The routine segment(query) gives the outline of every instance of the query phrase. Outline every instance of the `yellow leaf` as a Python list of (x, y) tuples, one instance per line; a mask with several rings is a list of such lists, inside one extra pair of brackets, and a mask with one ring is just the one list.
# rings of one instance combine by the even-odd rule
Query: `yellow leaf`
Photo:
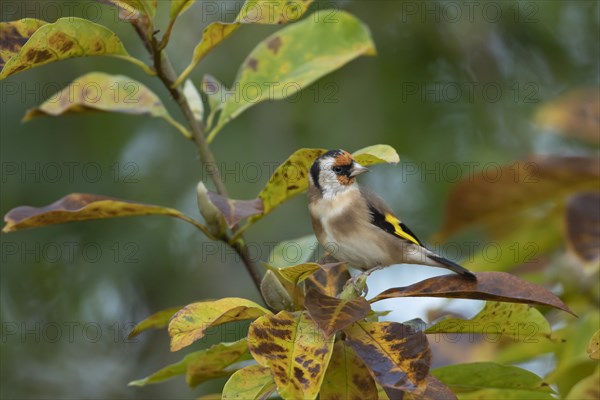
[(248, 343), (249, 349), (255, 360), (264, 367), (269, 367), (277, 385), (279, 395), (285, 399), (314, 399), (318, 394), (333, 350), (333, 338), (326, 339), (312, 320), (303, 312), (290, 313), (286, 311), (282, 311), (276, 315), (266, 315), (251, 323), (248, 335)]
[(131, 339), (137, 336), (144, 331), (155, 328), (155, 329), (159, 329), (167, 326), (169, 321), (174, 314), (183, 307), (173, 307), (167, 309), (156, 312), (137, 324), (128, 335), (128, 339)]
[(377, 388), (374, 381), (365, 365), (346, 342), (338, 339), (335, 343), (331, 359), (325, 375), (319, 396), (321, 400), (355, 399), (370, 400), (376, 400), (379, 398)]
[(248, 351), (246, 339), (242, 339), (236, 342), (216, 344), (207, 349), (194, 352), (187, 355), (180, 361), (165, 367), (145, 378), (130, 382), (128, 386), (144, 386), (162, 382), (176, 376), (185, 374), (187, 383), (191, 388), (205, 381), (219, 377), (231, 375), (235, 369), (231, 367), (237, 363), (242, 361), (249, 360), (251, 357)]
[(103, 26), (84, 19), (73, 17), (59, 18), (56, 22), (43, 25), (37, 29), (19, 50), (4, 66), (0, 74), (0, 79), (4, 79), (10, 75), (52, 62), (76, 57), (105, 55), (122, 58), (143, 68), (149, 73), (154, 74), (144, 63), (130, 56), (125, 49), (122, 43), (115, 33)]
[(552, 332), (549, 323), (539, 311), (526, 304), (491, 302), (487, 302), (483, 309), (474, 317), (470, 319), (449, 318), (444, 319), (424, 331), (428, 334), (459, 333), (474, 334), (483, 334), (487, 337), (496, 338), (503, 336), (510, 337), (520, 341), (537, 341), (537, 337), (544, 337), (549, 339)]
[(269, 397), (271, 393), (275, 391), (276, 387), (275, 383), (271, 374), (269, 368), (258, 365), (251, 365), (237, 371), (232, 375), (223, 388), (222, 397), (223, 400), (228, 400), (265, 399)]
[(265, 314), (271, 314), (270, 311), (249, 300), (241, 298), (225, 298), (213, 301), (206, 301), (189, 304), (183, 308), (172, 317), (168, 327), (168, 331), (171, 338), (171, 351), (176, 351), (191, 344), (195, 341), (201, 339), (209, 328), (230, 322), (252, 319), (259, 317)]
[(36, 117), (45, 115), (56, 116), (64, 114), (88, 112), (94, 110), (122, 113), (136, 115), (148, 115), (165, 119), (189, 139), (191, 136), (188, 130), (171, 117), (158, 96), (142, 83), (123, 75), (112, 75), (99, 72), (92, 72), (79, 77), (65, 88), (47, 100), (37, 108), (32, 109), (27, 112), (23, 120), (28, 121)]
[(409, 326), (394, 322), (357, 322), (344, 331), (347, 336), (346, 340), (356, 353), (370, 370), (374, 378), (387, 392), (400, 390), (421, 394), (425, 392), (428, 373), (431, 362), (431, 353), (427, 339), (423, 332), (416, 331)]
[(353, 153), (355, 160), (359, 163), (366, 166), (375, 164), (384, 163), (396, 164), (400, 162), (399, 156), (394, 148), (388, 145), (378, 144), (379, 145), (368, 146)]
[(320, 269), (321, 269), (321, 265), (314, 263), (305, 263), (297, 265), (279, 269), (279, 274), (290, 282), (291, 282), (297, 285), (301, 282)]

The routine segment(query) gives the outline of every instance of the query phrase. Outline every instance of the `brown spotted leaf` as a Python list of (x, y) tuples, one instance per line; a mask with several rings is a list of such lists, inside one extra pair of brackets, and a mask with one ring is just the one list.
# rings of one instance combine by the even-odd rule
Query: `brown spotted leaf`
[(551, 130), (560, 134), (577, 138), (591, 144), (600, 145), (600, 92), (598, 87), (590, 88), (577, 88), (569, 91), (561, 95), (557, 98), (541, 106), (535, 116), (535, 120), (542, 128)]
[(341, 292), (345, 284), (351, 277), (345, 264), (339, 264), (334, 267), (327, 269), (321, 269), (317, 271), (306, 280), (305, 284), (306, 290), (315, 289), (328, 296), (335, 297)]
[(179, 130), (187, 138), (191, 137), (190, 133), (170, 115), (157, 95), (142, 83), (123, 75), (112, 75), (99, 72), (92, 72), (79, 77), (65, 88), (51, 97), (38, 107), (27, 111), (23, 121), (28, 121), (39, 116), (56, 116), (67, 114), (94, 111), (114, 112), (135, 115), (145, 115), (162, 118)]
[(56, 22), (43, 25), (37, 29), (15, 55), (5, 64), (0, 73), (0, 80), (13, 74), (52, 62), (76, 57), (93, 56), (111, 56), (121, 58), (131, 62), (143, 68), (149, 73), (153, 73), (144, 63), (130, 56), (125, 49), (122, 43), (115, 33), (103, 26), (84, 19), (73, 17), (59, 18)]
[(431, 353), (427, 339), (423, 332), (416, 331), (410, 326), (394, 322), (357, 322), (345, 330), (346, 340), (370, 371), (373, 377), (384, 389), (390, 397), (399, 390), (421, 394), (425, 392), (427, 379), (431, 361)]
[(276, 315), (266, 315), (254, 321), (250, 326), (248, 337), (248, 343), (249, 349), (255, 360), (264, 367), (269, 367), (277, 385), (279, 395), (285, 399), (314, 399), (318, 395), (333, 349), (333, 338), (326, 339), (316, 325), (305, 312), (297, 312), (293, 313), (282, 311)]
[(222, 395), (219, 399), (226, 400), (257, 399), (263, 400), (267, 398), (277, 389), (269, 368), (258, 365), (251, 365), (237, 371), (232, 375), (223, 388)]
[[(243, 24), (282, 24), (296, 20), (302, 16), (313, 0), (305, 0), (301, 1), (291, 0), (246, 0), (233, 23), (229, 23), (217, 21), (209, 24), (204, 30), (199, 44), (195, 47), (191, 63), (186, 68), (178, 78), (174, 85), (177, 86), (182, 83), (185, 79), (208, 53), (232, 34)], [(177, 3), (183, 4), (184, 10), (191, 5), (191, 2), (183, 0), (177, 0), (172, 4), (171, 13), (171, 18), (174, 18), (174, 12), (176, 11)]]
[(224, 298), (213, 301), (206, 301), (189, 304), (176, 313), (169, 322), (168, 331), (171, 338), (171, 351), (177, 351), (202, 338), (209, 328), (230, 322), (254, 319), (266, 314), (271, 314), (270, 311), (249, 300), (241, 298)]
[(451, 389), (433, 376), (429, 375), (427, 379), (425, 392), (423, 394), (409, 393), (389, 388), (387, 390), (387, 394), (386, 398), (392, 399), (411, 400), (457, 400), (457, 396), (453, 393)]
[(219, 343), (207, 349), (194, 352), (187, 355), (179, 362), (167, 366), (145, 378), (130, 382), (128, 386), (143, 386), (161, 382), (176, 376), (185, 374), (187, 383), (190, 387), (194, 387), (203, 382), (212, 379), (230, 375), (236, 370), (232, 368), (232, 364), (251, 359), (251, 357), (248, 351), (246, 339), (242, 339), (232, 343)]
[(592, 263), (600, 259), (600, 192), (586, 192), (577, 194), (570, 199), (567, 204), (566, 215), (566, 236), (569, 249), (583, 261), (587, 263)]
[(538, 156), (504, 166), (493, 164), (485, 165), (481, 172), (467, 177), (454, 186), (447, 201), (445, 221), (441, 230), (437, 236), (437, 240), (444, 240), (456, 232), (473, 225), (481, 226), (491, 233), (496, 232), (509, 233), (515, 229), (515, 225), (510, 225), (510, 230), (506, 230), (507, 225), (506, 220), (507, 216), (514, 216), (520, 220), (529, 221), (518, 215), (535, 209), (550, 202), (557, 204), (564, 203), (569, 195), (586, 189), (597, 190), (600, 173), (598, 166), (598, 159), (581, 157)]
[(322, 384), (319, 396), (320, 400), (340, 400), (347, 399), (378, 400), (378, 393), (376, 385), (367, 368), (363, 362), (356, 354), (352, 348), (343, 340), (337, 340), (334, 345), (333, 353)]
[(371, 299), (371, 303), (389, 298), (410, 297), (433, 297), (456, 298), (484, 300), (490, 300), (506, 302), (542, 305), (560, 309), (574, 315), (572, 311), (556, 296), (545, 288), (521, 279), (516, 276), (503, 272), (481, 272), (475, 273), (477, 280), (467, 279), (459, 275), (445, 275), (427, 279), (409, 286), (388, 289)]
[(350, 300), (327, 296), (316, 290), (310, 290), (306, 293), (304, 304), (310, 316), (323, 331), (326, 337), (329, 337), (338, 331), (344, 329), (353, 323), (363, 319), (367, 316), (371, 309), (364, 297), (358, 297)]
[(598, 360), (600, 360), (600, 330), (597, 330), (592, 337), (588, 343), (587, 352), (590, 358)]
[(208, 195), (211, 201), (222, 213), (229, 228), (231, 228), (236, 225), (242, 220), (255, 215), (263, 213), (263, 203), (261, 199), (245, 200), (235, 200), (224, 197), (216, 193), (208, 191)]
[(26, 18), (16, 21), (0, 22), (0, 71), (4, 67), (7, 62), (20, 51), (22, 47), (38, 28), (48, 23), (47, 22), (32, 18)]
[(142, 321), (137, 324), (128, 335), (128, 339), (131, 339), (137, 336), (141, 333), (147, 330), (152, 329), (160, 329), (165, 327), (168, 325), (169, 321), (174, 314), (182, 308), (178, 306), (159, 311), (151, 315)]
[(265, 39), (252, 50), (238, 71), (236, 81), (233, 86), (233, 93), (224, 103), (217, 123), (208, 136), (209, 142), (230, 121), (252, 106), (260, 102), (282, 99), (292, 96), (325, 75), (341, 67), (361, 55), (375, 55), (375, 49), (369, 30), (363, 23), (347, 12), (338, 10), (335, 14), (335, 22), (328, 21), (327, 15), (331, 14), (332, 10), (318, 10), (313, 14), (314, 18), (307, 18), (281, 29)]
[(23, 206), (12, 209), (4, 216), (5, 225), (1, 231), (6, 232), (11, 232), (24, 229), (71, 222), (88, 220), (148, 215), (164, 215), (179, 218), (200, 227), (202, 226), (177, 210), (160, 206), (141, 203), (99, 195), (75, 193), (70, 194), (47, 206), (38, 208), (29, 206)]

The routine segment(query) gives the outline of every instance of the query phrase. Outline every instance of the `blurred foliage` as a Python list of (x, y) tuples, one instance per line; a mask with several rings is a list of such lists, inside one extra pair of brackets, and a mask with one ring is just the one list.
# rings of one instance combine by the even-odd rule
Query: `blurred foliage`
[[(564, 398), (597, 398), (598, 363), (587, 354), (599, 326), (598, 231), (597, 187), (598, 161), (598, 6), (596, 2), (490, 3), (489, 7), (437, 2), (387, 2), (374, 7), (362, 2), (315, 2), (312, 9), (338, 7), (360, 17), (371, 29), (379, 57), (359, 61), (319, 81), (286, 101), (258, 106), (232, 121), (212, 147), (219, 155), (221, 174), (236, 198), (252, 198), (286, 156), (301, 147), (360, 148), (375, 142), (387, 142), (400, 151), (403, 162), (399, 168), (382, 167), (365, 182), (383, 195), (418, 230), (432, 235), (441, 220), (444, 201), (452, 186), (473, 171), (488, 177), (536, 154), (567, 162), (559, 175), (543, 176), (541, 185), (530, 184), (518, 192), (519, 205), (537, 203), (540, 208), (508, 215), (500, 207), (489, 211), (497, 217), (494, 237), (483, 234), (479, 221), (469, 221), (450, 243), (462, 244), (461, 254), (473, 259), (471, 269), (511, 271), (553, 289), (580, 317), (544, 312), (554, 330), (552, 341), (537, 339), (521, 344), (507, 338), (435, 347), (435, 356), (449, 364), (478, 358), (506, 363), (520, 363), (540, 375)], [(220, 390), (221, 381), (191, 393), (178, 383), (149, 388), (124, 388), (122, 384), (178, 359), (166, 351), (164, 333), (151, 333), (132, 344), (126, 338), (134, 323), (159, 309), (197, 299), (233, 295), (259, 299), (234, 253), (200, 239), (185, 225), (166, 219), (140, 219), (82, 223), (2, 236), (1, 307), (2, 318), (2, 397), (144, 397), (188, 397)], [(136, 77), (164, 100), (168, 97), (155, 78), (141, 76), (139, 67), (110, 59), (80, 59), (51, 64), (2, 80), (2, 187), (0, 211), (4, 214), (18, 204), (46, 205), (69, 192), (93, 192), (175, 206), (188, 214), (197, 213), (194, 197), (196, 183), (209, 177), (207, 169), (198, 171), (193, 149), (167, 126), (112, 114), (34, 120), (19, 126), (23, 114), (92, 69)], [(145, 5), (142, 14), (119, 13), (93, 2), (3, 1), (2, 20), (37, 18), (53, 22), (62, 16), (81, 17), (113, 29), (132, 56), (146, 60), (142, 46), (124, 19), (142, 19), (155, 11)], [(178, 43), (168, 48), (177, 70), (183, 70), (205, 27), (215, 20), (233, 21), (243, 2), (187, 3), (177, 12), (165, 1), (157, 2), (157, 26), (168, 26), (168, 17), (178, 16), (172, 36)], [(247, 242), (255, 245), (254, 259), (267, 261), (271, 243), (311, 232), (304, 203), (294, 199), (255, 226)], [(237, 67), (255, 44), (279, 28), (248, 25), (204, 59), (204, 66), (221, 82), (233, 82)], [(556, 188), (540, 194), (538, 187), (564, 188), (581, 177), (567, 157), (577, 157), (590, 165), (589, 187), (566, 191), (558, 201)], [(243, 334), (244, 327), (236, 325), (234, 334), (226, 329), (211, 332), (196, 349)], [(486, 250), (490, 243), (500, 246), (500, 257), (473, 251), (471, 242)], [(466, 390), (462, 398), (498, 397), (500, 392), (477, 393)], [(494, 194), (494, 204), (513, 205), (499, 192)], [(198, 68), (189, 77), (196, 83), (206, 79)], [(483, 207), (492, 202), (489, 193), (474, 203)], [(165, 100), (165, 106), (177, 120), (181, 113)], [(243, 376), (263, 376), (264, 370), (249, 370)], [(269, 382), (255, 391), (263, 393)]]

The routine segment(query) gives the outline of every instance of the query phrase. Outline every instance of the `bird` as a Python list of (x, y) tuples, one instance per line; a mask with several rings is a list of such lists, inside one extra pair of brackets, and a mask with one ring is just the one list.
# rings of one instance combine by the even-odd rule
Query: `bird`
[(373, 271), (394, 264), (417, 264), (448, 269), (468, 279), (477, 279), (474, 274), (460, 265), (429, 250), (417, 237), (394, 213), (381, 197), (367, 188), (358, 185), (355, 178), (369, 169), (360, 164), (346, 151), (338, 149), (328, 151), (317, 158), (309, 170), (308, 207), (314, 232), (319, 242), (330, 255), (340, 262), (344, 262), (369, 274)]

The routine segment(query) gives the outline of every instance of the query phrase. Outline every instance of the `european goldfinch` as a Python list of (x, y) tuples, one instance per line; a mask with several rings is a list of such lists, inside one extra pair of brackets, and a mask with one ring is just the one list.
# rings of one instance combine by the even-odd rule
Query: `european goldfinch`
[(394, 264), (409, 263), (445, 268), (470, 278), (476, 278), (469, 270), (428, 250), (410, 229), (397, 218), (381, 198), (366, 188), (360, 187), (356, 182), (356, 176), (369, 170), (355, 161), (351, 154), (343, 150), (331, 150), (316, 159), (311, 167), (309, 176), (308, 205), (314, 231), (319, 242), (329, 254), (341, 262), (346, 262), (355, 267), (366, 271)]

